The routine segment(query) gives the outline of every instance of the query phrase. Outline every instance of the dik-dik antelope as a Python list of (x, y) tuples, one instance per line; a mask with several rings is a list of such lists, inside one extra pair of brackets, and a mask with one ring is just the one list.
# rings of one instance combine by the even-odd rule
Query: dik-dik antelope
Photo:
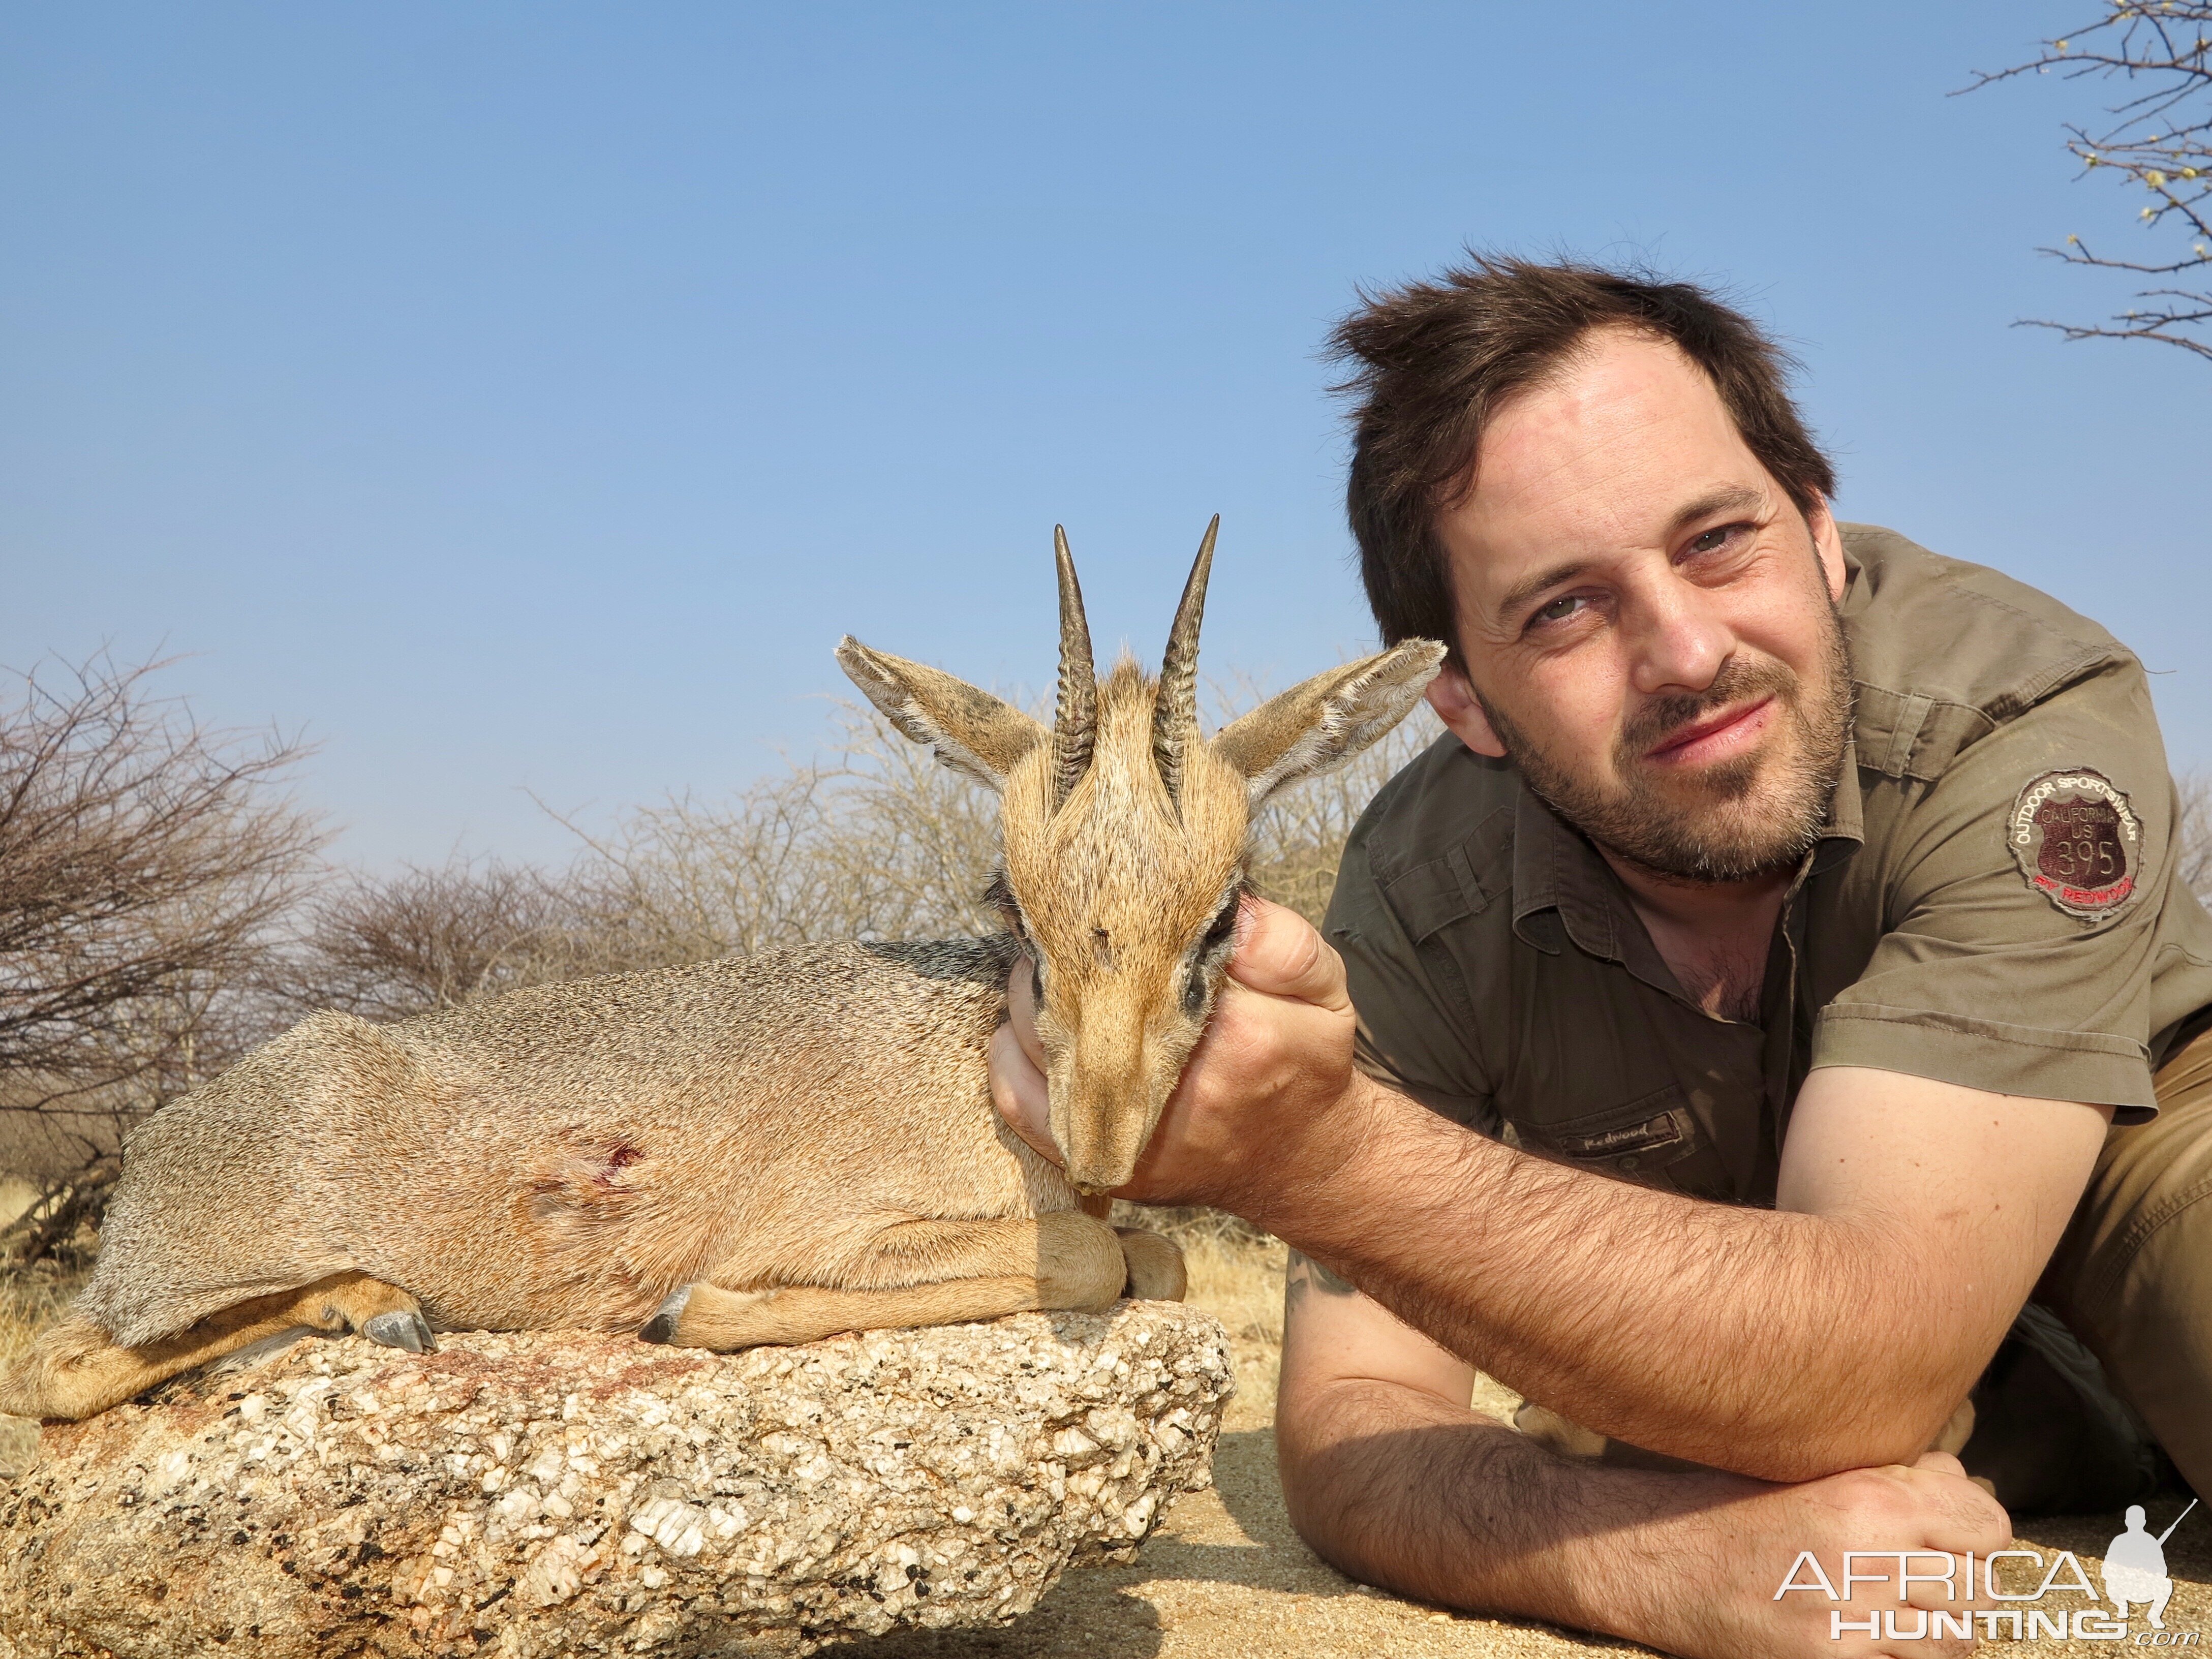
[[(1155, 683), (1126, 658), (1099, 680), (1066, 539), (1056, 532), (1061, 641), (1054, 726), (938, 670), (842, 641), (842, 668), (902, 733), (1001, 795), (1003, 863), (992, 892), (1007, 927), (996, 936), (915, 943), (848, 942), (539, 987), (384, 1026), (322, 1012), (157, 1113), (131, 1136), (94, 1276), (70, 1313), (0, 1384), (0, 1413), (76, 1419), (189, 1369), (304, 1328), (424, 1351), (436, 1329), (593, 1328), (719, 1350), (1049, 1309), (1100, 1309), (1121, 1295), (1180, 1297), (1182, 1258), (1166, 1239), (1107, 1224), (1103, 1194), (1127, 1180), (1214, 1003), (1231, 955), (1253, 809), (1279, 787), (1346, 761), (1397, 723), (1434, 675), (1443, 648), (1419, 641), (1314, 677), (1204, 739), (1196, 721), (1196, 647), (1218, 519), (1200, 544)], [(985, 1054), (1022, 955), (1035, 963), (1058, 1170), (1003, 1127), (989, 1097)]]

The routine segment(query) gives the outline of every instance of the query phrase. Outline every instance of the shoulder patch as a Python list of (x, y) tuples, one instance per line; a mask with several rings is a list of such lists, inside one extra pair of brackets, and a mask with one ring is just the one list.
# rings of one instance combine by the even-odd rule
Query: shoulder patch
[(2140, 871), (2143, 831), (2126, 794), (2094, 769), (2078, 768), (2041, 773), (2021, 787), (2007, 822), (2007, 840), (2026, 880), (2061, 911), (2083, 920), (2099, 920), (2114, 914), (2135, 892)]

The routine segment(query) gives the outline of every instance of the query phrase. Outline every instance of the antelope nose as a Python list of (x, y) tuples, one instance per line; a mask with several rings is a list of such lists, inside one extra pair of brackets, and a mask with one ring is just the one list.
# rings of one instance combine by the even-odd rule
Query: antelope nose
[(1135, 1144), (1144, 1120), (1142, 1077), (1133, 1069), (1118, 1068), (1106, 1074), (1079, 1069), (1072, 1079), (1065, 1151), (1068, 1178), (1081, 1188), (1100, 1190), (1125, 1182), (1133, 1172), (1139, 1146)]

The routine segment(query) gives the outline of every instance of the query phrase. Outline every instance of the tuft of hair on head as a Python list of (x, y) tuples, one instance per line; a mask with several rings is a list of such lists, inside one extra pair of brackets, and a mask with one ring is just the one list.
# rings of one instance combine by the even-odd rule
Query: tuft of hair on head
[(1570, 258), (1545, 262), (1469, 250), (1468, 262), (1427, 280), (1371, 293), (1330, 332), (1328, 355), (1351, 371), (1333, 390), (1352, 400), (1353, 455), (1346, 487), (1346, 509), (1370, 603), (1386, 644), (1423, 636), (1447, 641), (1451, 665), (1463, 670), (1449, 562), (1434, 533), (1435, 518), (1472, 489), (1481, 435), (1491, 417), (1509, 398), (1558, 374), (1600, 329), (1626, 328), (1669, 341), (1706, 374), (1747, 447), (1803, 513), (1834, 495), (1834, 471), (1788, 392), (1793, 361), (1755, 322), (1705, 288), (1637, 269), (1616, 269)]

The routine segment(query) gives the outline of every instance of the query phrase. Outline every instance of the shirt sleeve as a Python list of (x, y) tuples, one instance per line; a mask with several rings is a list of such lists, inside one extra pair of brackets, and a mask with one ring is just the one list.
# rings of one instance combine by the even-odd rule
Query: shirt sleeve
[(1353, 1059), (1363, 1073), (1449, 1118), (1494, 1139), (1503, 1132), (1499, 1115), (1472, 1046), (1474, 1034), (1466, 1014), (1436, 979), (1380, 890), (1368, 860), (1364, 823), (1348, 842), (1323, 927), (1324, 935), (1342, 957), (1359, 1024)]
[[(1894, 831), (1856, 855), (1881, 860), (1872, 872), (1884, 927), (1863, 972), (1819, 1014), (1811, 1064), (1892, 1070), (1995, 1092), (2115, 1106), (2118, 1121), (2142, 1121), (2155, 1113), (2149, 1052), (2152, 982), (2162, 909), (2172, 884), (2172, 791), (2146, 684), (2131, 661), (2065, 688), (1968, 746), (1903, 814)], [(2016, 813), (2040, 779), (2092, 770), (2115, 789), (2138, 826), (2130, 889), (2117, 902), (2035, 880), (2034, 845), (2015, 846)]]

